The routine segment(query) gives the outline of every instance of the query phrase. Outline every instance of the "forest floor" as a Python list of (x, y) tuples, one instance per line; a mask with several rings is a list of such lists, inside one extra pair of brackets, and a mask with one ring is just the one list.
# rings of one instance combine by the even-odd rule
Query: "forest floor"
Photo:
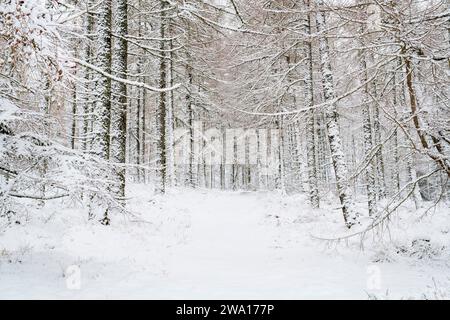
[(341, 242), (318, 240), (316, 236), (331, 236), (345, 232), (341, 215), (331, 203), (323, 202), (325, 209), (311, 210), (304, 195), (285, 196), (275, 192), (252, 192), (174, 189), (164, 196), (153, 196), (143, 185), (134, 185), (129, 189), (131, 216), (114, 216), (112, 225), (107, 227), (88, 220), (84, 211), (76, 208), (61, 210), (57, 202), (49, 205), (38, 214), (28, 215), (26, 222), (10, 226), (0, 232), (0, 299), (20, 298), (59, 299), (91, 298), (154, 299), (363, 299), (378, 297), (382, 299), (407, 298), (450, 298), (450, 209), (441, 205), (418, 220), (425, 210), (412, 212), (407, 205), (391, 220), (390, 235), (385, 232), (384, 241), (380, 241), (377, 234), (369, 233), (362, 249), (360, 237)]

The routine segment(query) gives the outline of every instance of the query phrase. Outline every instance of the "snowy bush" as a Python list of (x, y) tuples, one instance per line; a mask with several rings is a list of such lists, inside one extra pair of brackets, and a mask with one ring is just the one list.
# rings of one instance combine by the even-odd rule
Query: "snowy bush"
[(435, 242), (428, 238), (417, 238), (412, 240), (408, 246), (399, 246), (397, 249), (397, 253), (406, 256), (413, 257), (419, 259), (432, 259), (438, 257), (446, 251), (447, 247), (441, 244)]
[(0, 177), (1, 185), (0, 195), (2, 199), (0, 203), (0, 215), (10, 223), (14, 221), (14, 216), (20, 211), (22, 216), (26, 207), (22, 201), (26, 199), (31, 201), (33, 207), (42, 206), (43, 202), (66, 198), (87, 206), (94, 202), (96, 207), (116, 208), (121, 210), (121, 206), (110, 194), (109, 187), (114, 183), (103, 179), (103, 177), (112, 176), (112, 167), (94, 156), (70, 149), (52, 142), (44, 137), (29, 133), (21, 133), (16, 135), (0, 134), (0, 144), (2, 148), (0, 155), (0, 166), (2, 174)]

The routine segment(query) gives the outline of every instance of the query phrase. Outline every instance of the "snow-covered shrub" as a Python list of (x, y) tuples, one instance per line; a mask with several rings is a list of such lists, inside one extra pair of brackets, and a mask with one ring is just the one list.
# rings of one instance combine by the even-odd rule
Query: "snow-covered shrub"
[(23, 204), (24, 199), (31, 200), (34, 205), (39, 206), (46, 201), (67, 198), (73, 201), (86, 204), (95, 203), (100, 207), (110, 208), (114, 207), (121, 208), (119, 204), (110, 195), (109, 188), (111, 182), (98, 178), (111, 176), (113, 168), (104, 161), (95, 156), (68, 148), (52, 141), (44, 136), (30, 132), (23, 132), (15, 134), (11, 132), (10, 134), (0, 134), (0, 168), (1, 172), (0, 179), (0, 216), (10, 223), (14, 222), (16, 213), (25, 210)]
[(3, 263), (12, 263), (10, 264), (22, 263), (23, 260), (26, 255), (31, 251), (31, 247), (27, 245), (23, 246), (22, 246), (15, 250), (9, 250), (2, 248), (0, 248), (0, 265)]
[(432, 241), (428, 238), (416, 238), (411, 241), (410, 245), (405, 245), (397, 247), (397, 253), (406, 256), (413, 257), (419, 259), (432, 259), (438, 257), (445, 252), (446, 248), (447, 247), (440, 244)]
[(381, 263), (385, 262), (390, 263), (395, 261), (395, 258), (392, 253), (391, 250), (386, 249), (388, 248), (384, 248), (377, 251), (372, 255), (371, 260), (372, 262), (377, 263)]
[(415, 295), (411, 295), (399, 297), (394, 297), (388, 289), (385, 293), (380, 294), (372, 293), (368, 293), (368, 300), (446, 300), (450, 299), (450, 294), (444, 283), (438, 283), (433, 279), (433, 285), (428, 285), (426, 290), (422, 293)]

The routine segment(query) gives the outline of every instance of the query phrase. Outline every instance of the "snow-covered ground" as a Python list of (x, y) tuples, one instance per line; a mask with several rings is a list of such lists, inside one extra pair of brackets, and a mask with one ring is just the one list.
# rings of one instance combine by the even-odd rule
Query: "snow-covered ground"
[(111, 226), (106, 227), (87, 219), (85, 212), (77, 208), (58, 210), (59, 203), (47, 207), (38, 214), (28, 216), (28, 221), (13, 225), (0, 232), (0, 298), (57, 298), (64, 299), (87, 298), (200, 299), (330, 299), (346, 298), (366, 299), (370, 297), (385, 298), (450, 298), (450, 216), (448, 208), (441, 206), (418, 220), (423, 211), (413, 212), (406, 207), (392, 220), (389, 234), (385, 230), (384, 243), (373, 233), (369, 233), (363, 249), (359, 238), (339, 242), (318, 240), (317, 236), (330, 236), (344, 231), (341, 214), (330, 204), (325, 204), (325, 209), (311, 211), (304, 196), (285, 196), (275, 192), (231, 192), (207, 190), (174, 189), (164, 196), (153, 196), (146, 186), (134, 185), (129, 192), (131, 199), (128, 207), (135, 213), (127, 217), (115, 216)]

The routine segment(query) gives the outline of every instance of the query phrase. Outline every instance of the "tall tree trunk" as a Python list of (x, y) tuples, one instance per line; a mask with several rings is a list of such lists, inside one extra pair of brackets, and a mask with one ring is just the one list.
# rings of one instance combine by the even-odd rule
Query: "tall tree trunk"
[[(165, 91), (161, 91), (159, 95), (159, 103), (156, 122), (157, 128), (157, 149), (156, 172), (157, 175), (156, 180), (156, 193), (165, 193), (166, 189), (166, 181), (167, 147), (166, 142), (167, 106), (167, 94)], [(159, 86), (161, 89), (167, 87), (167, 73), (166, 44), (165, 36), (166, 36), (167, 21), (166, 20), (168, 4), (165, 0), (160, 0), (161, 15), (160, 26), (160, 53), (159, 74)]]
[[(109, 136), (111, 109), (111, 78), (99, 74), (97, 85), (97, 101), (95, 111), (95, 126), (91, 152), (108, 161), (110, 150), (110, 134)], [(103, 71), (109, 74), (111, 73), (111, 55), (112, 51), (111, 22), (112, 15), (111, 0), (104, 0), (99, 7), (97, 32), (98, 36), (98, 50), (97, 55), (98, 67)], [(108, 225), (110, 221), (108, 214), (108, 208), (106, 208), (102, 222), (103, 224)], [(103, 177), (106, 179), (109, 177)]]
[[(408, 183), (414, 183), (417, 177), (417, 174), (415, 168), (413, 149), (412, 142), (408, 142), (411, 146), (411, 154), (407, 155), (406, 162), (406, 166), (408, 179)], [(422, 200), (419, 184), (414, 184), (409, 188), (414, 188), (412, 195), (415, 204), (417, 210), (418, 209)], [(406, 94), (406, 85), (404, 80), (400, 84), (399, 96), (401, 104), (407, 109)], [(400, 71), (403, 71), (401, 58), (398, 59), (398, 64)], [(413, 130), (408, 130), (411, 131)]]
[[(378, 195), (380, 199), (385, 198), (386, 196), (386, 187), (385, 172), (383, 154), (383, 146), (381, 143), (381, 127), (379, 109), (378, 103), (373, 103), (373, 140), (376, 146), (379, 146), (375, 156), (376, 164), (376, 180), (378, 191)], [(377, 86), (375, 80), (372, 84), (373, 91), (372, 96), (376, 98), (377, 96)]]
[(403, 47), (402, 52), (404, 56), (405, 69), (406, 73), (406, 80), (407, 90), (409, 95), (410, 105), (412, 116), (413, 123), (421, 144), (426, 153), (431, 159), (435, 161), (437, 165), (441, 167), (446, 173), (450, 178), (450, 160), (445, 155), (442, 149), (439, 139), (431, 135), (431, 139), (435, 148), (437, 152), (433, 152), (430, 148), (427, 138), (427, 133), (423, 129), (420, 122), (418, 105), (417, 100), (417, 96), (414, 88), (413, 73), (413, 69), (412, 62), (410, 57), (406, 55), (406, 49)]
[[(319, 39), (319, 47), (321, 62), (321, 69), (322, 79), (325, 101), (329, 103), (325, 108), (325, 114), (327, 123), (328, 137), (335, 174), (337, 189), (342, 208), (343, 215), (346, 226), (350, 228), (356, 224), (359, 224), (358, 217), (358, 213), (354, 210), (354, 206), (350, 187), (347, 180), (348, 176), (348, 172), (339, 130), (337, 106), (334, 101), (335, 97), (333, 78), (328, 41), (324, 34)], [(327, 27), (324, 12), (318, 11), (316, 17), (317, 30), (321, 34), (326, 32)], [(323, 6), (323, 0), (317, 0), (318, 5)]]
[[(166, 129), (166, 135), (167, 139), (166, 143), (167, 149), (167, 168), (166, 172), (167, 176), (167, 184), (169, 187), (175, 185), (175, 174), (176, 176), (175, 167), (174, 144), (174, 127), (175, 123), (174, 106), (174, 90), (171, 90), (168, 96), (167, 120)], [(174, 83), (174, 70), (173, 61), (174, 57), (173, 52), (173, 44), (172, 40), (168, 40), (169, 57), (169, 61), (168, 74), (168, 84), (172, 87)], [(168, 28), (169, 32), (166, 36), (171, 36), (171, 24)]]
[(188, 86), (185, 99), (186, 99), (188, 120), (189, 140), (189, 157), (188, 172), (187, 177), (188, 181), (187, 182), (190, 187), (196, 187), (195, 166), (195, 143), (196, 143), (194, 135), (194, 113), (192, 97), (193, 83), (193, 77), (191, 67), (187, 66), (186, 68), (187, 72), (188, 82)]
[[(362, 109), (363, 129), (363, 134), (365, 157), (372, 153), (373, 146), (372, 129), (370, 113), (370, 96), (368, 78), (368, 69), (365, 49), (361, 49), (359, 53), (360, 71), (362, 75), (362, 81), (366, 83), (362, 89), (363, 105)], [(373, 216), (376, 212), (376, 205), (377, 197), (375, 175), (375, 169), (372, 158), (368, 163), (366, 169), (366, 178), (369, 216)], [(362, 47), (364, 46), (364, 41), (360, 40)], [(364, 28), (361, 28), (361, 33), (364, 33)]]
[[(92, 141), (92, 136), (91, 138), (93, 122), (92, 119), (93, 108), (92, 95), (90, 95), (92, 85), (91, 80), (92, 82), (91, 69), (85, 68), (83, 74), (86, 85), (84, 89), (83, 110), (83, 125), (82, 148), (83, 151), (87, 151), (90, 149)], [(84, 23), (84, 28), (86, 36), (86, 43), (83, 52), (83, 59), (88, 62), (92, 64), (93, 62), (92, 36), (94, 32), (94, 18), (93, 14), (90, 10), (92, 4), (92, 0), (88, 0), (86, 4), (86, 13)]]
[(286, 194), (286, 177), (285, 158), (284, 153), (285, 155), (285, 132), (283, 115), (281, 115), (280, 117), (279, 115), (279, 119), (277, 122), (277, 127), (279, 132), (278, 139), (279, 137), (278, 145), (278, 149), (279, 171), (279, 179), (278, 186), (276, 187), (280, 188), (282, 194)]
[[(136, 150), (136, 163), (138, 166), (137, 171), (136, 169), (137, 181), (138, 183), (141, 182), (141, 168), (139, 167), (141, 163), (141, 147), (142, 139), (141, 124), (142, 102), (142, 89), (138, 88), (137, 90), (136, 113), (136, 121), (134, 133), (135, 134)], [(138, 61), (137, 72), (139, 75), (141, 72), (140, 61)]]
[[(145, 164), (146, 163), (147, 147), (147, 114), (147, 90), (142, 90), (142, 103), (141, 122), (140, 120), (141, 126), (141, 135), (142, 139), (141, 144), (141, 164)], [(141, 168), (141, 175), (143, 179), (143, 182), (146, 183), (147, 181), (147, 170), (143, 168), (142, 170)], [(143, 76), (141, 81), (145, 82), (145, 77)]]
[(71, 148), (75, 150), (76, 144), (77, 127), (78, 115), (77, 116), (78, 105), (77, 86), (75, 82), (73, 85), (73, 89), (72, 100), (73, 98), (72, 105), (72, 116), (71, 137)]
[[(110, 133), (111, 137), (110, 160), (116, 164), (116, 172), (119, 185), (116, 194), (119, 198), (125, 198), (126, 169), (125, 167), (126, 157), (127, 117), (127, 86), (122, 82), (116, 82), (113, 84), (114, 90), (114, 105), (111, 111), (111, 120)], [(113, 72), (118, 78), (127, 79), (127, 62), (128, 50), (126, 37), (128, 30), (127, 0), (117, 0), (117, 4), (114, 25), (118, 37), (115, 41), (115, 53), (113, 57)]]
[[(316, 143), (315, 139), (316, 133), (315, 109), (312, 109), (307, 112), (306, 131), (306, 152), (307, 158), (309, 193), (309, 197), (312, 208), (319, 208), (320, 204), (317, 173), (316, 148)], [(313, 68), (312, 51), (312, 45), (310, 37), (305, 44), (305, 60), (306, 64), (305, 81), (305, 101), (307, 107), (312, 107), (314, 103)], [(309, 12), (308, 12), (305, 23), (305, 33), (309, 36), (311, 36), (311, 18)], [(310, 0), (305, 0), (305, 6), (308, 11), (310, 9)]]
[[(394, 167), (394, 179), (396, 192), (400, 192), (400, 166), (399, 143), (399, 131), (396, 126), (393, 137), (394, 147), (393, 151)], [(398, 72), (396, 69), (396, 65), (394, 65), (393, 72), (393, 99), (394, 117), (397, 118), (398, 116), (400, 93), (399, 85), (401, 89), (399, 82), (398, 76)]]

